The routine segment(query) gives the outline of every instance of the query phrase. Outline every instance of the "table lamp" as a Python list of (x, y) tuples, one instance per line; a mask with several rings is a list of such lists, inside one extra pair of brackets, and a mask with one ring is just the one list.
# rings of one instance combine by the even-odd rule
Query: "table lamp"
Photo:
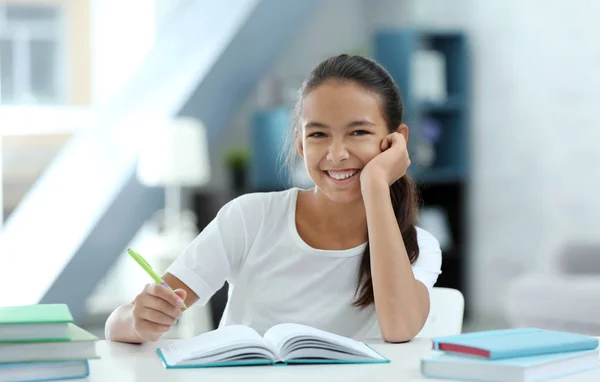
[(137, 169), (137, 175), (140, 182), (144, 185), (151, 187), (165, 187), (165, 203), (162, 239), (172, 256), (176, 256), (180, 251), (196, 234), (195, 216), (192, 211), (182, 211), (181, 198), (181, 187), (201, 187), (207, 184), (210, 179), (209, 153), (205, 126), (201, 121), (188, 117), (181, 117), (170, 120), (160, 122), (148, 127), (144, 136), (141, 141)]

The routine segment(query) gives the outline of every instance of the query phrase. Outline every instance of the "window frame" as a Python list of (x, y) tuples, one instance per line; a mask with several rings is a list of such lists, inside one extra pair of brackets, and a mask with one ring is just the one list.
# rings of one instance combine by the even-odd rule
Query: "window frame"
[[(54, 72), (52, 76), (54, 80), (55, 99), (51, 101), (29, 102), (21, 102), (13, 100), (9, 103), (4, 101), (0, 92), (0, 106), (6, 105), (17, 106), (41, 106), (64, 105), (68, 103), (69, 95), (67, 45), (68, 34), (66, 29), (67, 11), (64, 4), (59, 2), (28, 3), (0, 2), (0, 39), (11, 41), (13, 46), (13, 67), (17, 72), (13, 75), (17, 79), (16, 93), (32, 93), (32, 78), (33, 64), (31, 60), (31, 41), (38, 41), (53, 42), (55, 45)], [(44, 8), (50, 8), (55, 11), (56, 17), (50, 21), (38, 21), (34, 20), (20, 21), (7, 19), (7, 10), (11, 7), (37, 7)]]

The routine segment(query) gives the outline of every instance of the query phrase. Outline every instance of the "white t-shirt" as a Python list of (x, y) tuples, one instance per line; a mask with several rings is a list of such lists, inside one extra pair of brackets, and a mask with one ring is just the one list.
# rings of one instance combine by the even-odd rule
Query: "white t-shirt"
[[(203, 305), (223, 286), (225, 279), (230, 283), (228, 301), (219, 326), (238, 324), (250, 326), (262, 334), (274, 324), (291, 322), (304, 324), (352, 338), (369, 337), (380, 337), (376, 313), (373, 305), (362, 310), (352, 306), (355, 296), (359, 266), (366, 243), (348, 250), (323, 250), (310, 247), (298, 234), (295, 223), (296, 202), (299, 188), (292, 188), (285, 191), (247, 194), (234, 199), (221, 208), (216, 217), (183, 252), (167, 270), (183, 282), (199, 296), (198, 304)], [(431, 290), (441, 272), (441, 251), (438, 241), (424, 229), (417, 228), (420, 255), (412, 267), (415, 278)]]

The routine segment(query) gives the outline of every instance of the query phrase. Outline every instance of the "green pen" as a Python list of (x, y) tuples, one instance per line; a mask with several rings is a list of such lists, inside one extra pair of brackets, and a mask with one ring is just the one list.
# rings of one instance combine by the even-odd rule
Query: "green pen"
[[(145, 259), (135, 251), (131, 249), (127, 249), (127, 251), (132, 258), (150, 275), (155, 282), (163, 285), (173, 292), (173, 289), (156, 273)], [(184, 309), (188, 309), (184, 302)]]

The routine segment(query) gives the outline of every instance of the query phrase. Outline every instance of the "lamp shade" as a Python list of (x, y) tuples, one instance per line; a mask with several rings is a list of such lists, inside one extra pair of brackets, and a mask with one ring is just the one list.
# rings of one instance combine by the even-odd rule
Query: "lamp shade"
[(141, 140), (137, 170), (137, 175), (140, 182), (147, 186), (160, 186), (199, 187), (207, 184), (210, 179), (210, 165), (206, 129), (203, 123), (196, 119), (185, 117), (166, 121), (148, 127), (146, 136)]

